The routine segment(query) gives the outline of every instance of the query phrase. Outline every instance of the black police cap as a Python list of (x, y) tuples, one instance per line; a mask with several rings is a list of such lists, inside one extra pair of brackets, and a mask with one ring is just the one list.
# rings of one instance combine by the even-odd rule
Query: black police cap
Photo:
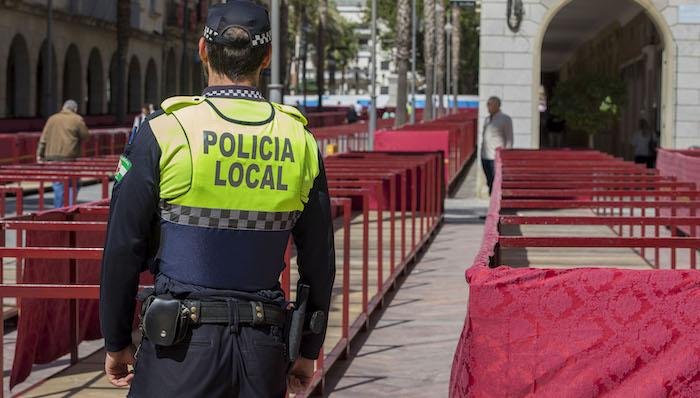
[(208, 15), (203, 35), (206, 41), (219, 44), (226, 46), (232, 46), (236, 44), (222, 36), (228, 29), (234, 27), (239, 28), (247, 32), (251, 42), (251, 46), (254, 47), (266, 44), (272, 41), (269, 16), (267, 10), (263, 7), (250, 1), (240, 0), (230, 0), (226, 3), (213, 5), (209, 8)]

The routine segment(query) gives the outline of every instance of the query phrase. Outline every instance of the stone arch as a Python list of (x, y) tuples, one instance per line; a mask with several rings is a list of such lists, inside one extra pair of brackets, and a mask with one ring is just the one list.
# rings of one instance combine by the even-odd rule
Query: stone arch
[(102, 58), (98, 48), (93, 48), (90, 53), (88, 61), (87, 72), (87, 108), (87, 113), (91, 115), (99, 114), (103, 113), (103, 107), (105, 88), (104, 84)]
[[(47, 42), (44, 40), (39, 51), (36, 75), (37, 82), (36, 87), (36, 115), (47, 117), (56, 111), (57, 103), (58, 103), (57, 96), (57, 64), (55, 48), (51, 45), (51, 75), (49, 80), (46, 71), (46, 66)], [(48, 100), (50, 96), (51, 101)]]
[(7, 59), (6, 82), (6, 115), (9, 117), (25, 117), (30, 116), (30, 89), (29, 54), (26, 41), (22, 35), (16, 34), (11, 43), (9, 54)]
[(67, 49), (64, 62), (63, 77), (63, 91), (62, 100), (65, 101), (69, 99), (75, 100), (79, 105), (84, 99), (82, 96), (82, 63), (81, 63), (79, 50), (75, 44), (71, 44)]
[[(660, 114), (661, 122), (661, 144), (665, 147), (673, 147), (675, 119), (675, 100), (674, 95), (675, 89), (676, 55), (677, 51), (672, 32), (665, 18), (655, 6), (651, 0), (629, 0), (643, 8), (647, 17), (652, 21), (658, 32), (663, 46), (662, 65), (661, 110)], [(536, 17), (534, 21), (539, 27), (533, 41), (532, 95), (532, 123), (531, 127), (532, 135), (532, 145), (535, 149), (540, 147), (540, 134), (538, 134), (540, 123), (540, 115), (538, 109), (538, 103), (535, 99), (539, 97), (539, 93), (541, 82), (541, 51), (546, 33), (552, 21), (564, 7), (575, 1), (586, 1), (584, 0), (557, 0), (548, 2), (550, 6), (540, 19)]]
[(164, 83), (164, 96), (165, 98), (177, 95), (177, 74), (176, 69), (177, 65), (177, 61), (174, 49), (172, 47), (168, 53), (164, 69), (165, 80)]
[(148, 62), (146, 70), (145, 81), (145, 102), (157, 106), (159, 102), (158, 93), (158, 76), (155, 61), (151, 58)]
[(141, 88), (142, 87), (141, 80), (141, 69), (139, 60), (136, 56), (132, 56), (128, 66), (127, 91), (127, 111), (130, 113), (136, 113), (140, 110), (143, 100)]

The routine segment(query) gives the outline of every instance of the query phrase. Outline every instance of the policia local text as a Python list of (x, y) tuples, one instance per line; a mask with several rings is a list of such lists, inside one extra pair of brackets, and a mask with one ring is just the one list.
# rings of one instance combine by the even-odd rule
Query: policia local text
[[(239, 159), (247, 159), (268, 161), (272, 160), (282, 162), (286, 161), (295, 162), (291, 141), (287, 138), (239, 134), (235, 135), (227, 132), (218, 135), (214, 131), (203, 131), (204, 142), (203, 151), (205, 155), (209, 154), (210, 147), (217, 146), (221, 155), (229, 158), (235, 155)], [(277, 166), (276, 173), (272, 165), (261, 165), (253, 163), (244, 166), (241, 162), (232, 162), (226, 171), (221, 160), (216, 160), (214, 185), (238, 187), (244, 182), (249, 189), (267, 189), (285, 191), (289, 188), (283, 181), (283, 166)], [(252, 148), (246, 152), (245, 147)], [(253, 141), (251, 146), (248, 142)]]

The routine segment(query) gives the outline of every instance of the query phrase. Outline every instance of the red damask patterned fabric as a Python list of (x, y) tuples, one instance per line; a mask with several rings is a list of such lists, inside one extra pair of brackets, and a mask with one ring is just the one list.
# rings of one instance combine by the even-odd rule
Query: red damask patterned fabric
[(467, 318), (453, 361), (450, 389), (451, 397), (659, 397), (700, 397), (700, 272), (667, 270), (578, 269), (558, 270), (501, 267), (490, 269), (488, 264), (498, 238), (497, 227), (500, 197), (500, 170), (498, 166), (495, 185), (481, 249), (466, 276), (470, 287)]

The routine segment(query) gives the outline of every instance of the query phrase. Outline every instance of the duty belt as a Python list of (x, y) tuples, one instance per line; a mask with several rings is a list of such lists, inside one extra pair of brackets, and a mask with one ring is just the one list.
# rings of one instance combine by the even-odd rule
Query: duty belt
[(240, 325), (260, 326), (265, 325), (284, 327), (287, 319), (287, 312), (277, 305), (264, 303), (257, 301), (245, 301), (241, 300), (219, 301), (183, 300), (181, 302), (188, 312), (190, 321), (196, 324), (232, 324), (236, 322)]

